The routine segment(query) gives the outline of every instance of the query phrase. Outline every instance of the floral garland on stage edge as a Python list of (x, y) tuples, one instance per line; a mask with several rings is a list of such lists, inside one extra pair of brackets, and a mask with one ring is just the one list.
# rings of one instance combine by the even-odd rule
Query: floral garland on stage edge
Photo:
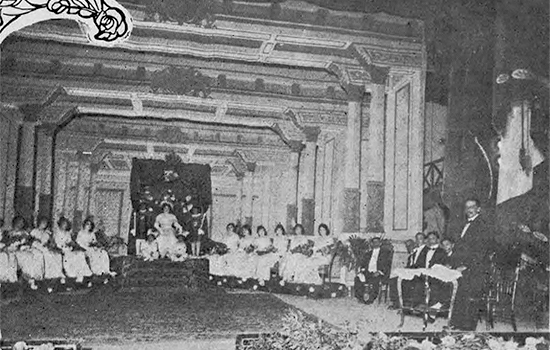
[(322, 285), (291, 283), (287, 283), (278, 278), (273, 277), (268, 281), (262, 281), (252, 278), (244, 279), (233, 276), (223, 276), (209, 275), (210, 282), (220, 287), (225, 287), (237, 289), (244, 289), (258, 291), (263, 291), (278, 294), (286, 294), (304, 296), (317, 299), (340, 298), (348, 296), (348, 290), (345, 285), (337, 283), (327, 283)]
[(76, 20), (83, 26), (89, 41), (100, 45), (107, 46), (122, 42), (129, 37), (133, 26), (131, 17), (128, 11), (114, 0), (0, 0), (0, 43), (11, 33), (35, 23), (52, 19), (69, 19)]
[(303, 315), (300, 311), (290, 311), (283, 319), (280, 330), (276, 333), (260, 335), (254, 338), (248, 338), (246, 346), (237, 343), (237, 350), (273, 350), (294, 349), (307, 350), (311, 349), (336, 350), (479, 350), (549, 350), (549, 339), (527, 337), (523, 346), (513, 340), (509, 340), (482, 333), (469, 333), (441, 334), (440, 338), (435, 337), (431, 340), (427, 338), (421, 340), (399, 335), (393, 336), (382, 333), (372, 334), (366, 337), (359, 337), (357, 331), (350, 329), (349, 325), (345, 325), (346, 330), (339, 330), (327, 323), (320, 320), (316, 321)]

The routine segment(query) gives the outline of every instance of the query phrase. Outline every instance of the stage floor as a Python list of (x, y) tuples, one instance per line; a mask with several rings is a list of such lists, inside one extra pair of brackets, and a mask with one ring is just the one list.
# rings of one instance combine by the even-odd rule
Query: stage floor
[(113, 346), (132, 343), (147, 342), (221, 340), (234, 341), (237, 334), (248, 333), (271, 332), (280, 326), (282, 317), (292, 307), (268, 293), (227, 293), (220, 289), (206, 293), (192, 293), (151, 287), (149, 290), (134, 291), (99, 289), (83, 295), (50, 295), (26, 293), (23, 299), (8, 305), (1, 306), (1, 321), (2, 335), (5, 340), (38, 339), (70, 339), (78, 341), (86, 347), (92, 345), (96, 348), (101, 344)]

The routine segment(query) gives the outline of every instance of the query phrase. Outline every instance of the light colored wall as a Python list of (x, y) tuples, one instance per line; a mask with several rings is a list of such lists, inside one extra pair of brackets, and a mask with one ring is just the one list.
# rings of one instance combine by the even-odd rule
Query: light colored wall
[(427, 163), (443, 158), (445, 151), (445, 143), (447, 123), (447, 107), (433, 102), (427, 102), (425, 108), (425, 133), (424, 162)]

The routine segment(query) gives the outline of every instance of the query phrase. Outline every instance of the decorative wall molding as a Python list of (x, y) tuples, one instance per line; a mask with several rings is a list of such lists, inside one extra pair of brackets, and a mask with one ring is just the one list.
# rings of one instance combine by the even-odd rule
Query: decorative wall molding
[(152, 73), (151, 90), (156, 93), (164, 93), (180, 95), (187, 95), (205, 98), (209, 96), (211, 92), (211, 79), (203, 74), (198, 70), (192, 67), (184, 68), (171, 66), (162, 70)]

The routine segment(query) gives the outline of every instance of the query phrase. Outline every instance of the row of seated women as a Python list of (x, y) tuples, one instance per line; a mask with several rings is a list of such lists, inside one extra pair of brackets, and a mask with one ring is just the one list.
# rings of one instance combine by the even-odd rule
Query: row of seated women
[(327, 225), (323, 224), (319, 225), (317, 234), (313, 236), (305, 235), (303, 226), (299, 224), (295, 226), (291, 235), (287, 235), (283, 226), (279, 224), (275, 227), (273, 235), (269, 235), (264, 226), (258, 226), (255, 234), (247, 224), (242, 227), (240, 234), (235, 233), (235, 224), (229, 223), (223, 235), (214, 238), (215, 240), (224, 244), (227, 248), (227, 252), (223, 255), (215, 254), (208, 256), (211, 274), (223, 276), (234, 276), (244, 279), (253, 278), (259, 280), (261, 284), (270, 279), (272, 268), (277, 267), (279, 276), (287, 282), (314, 284), (319, 284), (323, 282), (319, 272), (320, 267), (330, 264), (331, 254), (331, 249), (336, 240), (331, 236)]
[[(83, 221), (83, 226), (74, 240), (71, 229), (71, 224), (66, 218), (60, 218), (53, 233), (49, 227), (49, 219), (40, 217), (36, 228), (27, 232), (25, 219), (18, 216), (13, 219), (11, 229), (0, 232), (0, 283), (16, 283), (20, 275), (34, 291), (38, 288), (37, 281), (58, 281), (62, 284), (66, 283), (67, 278), (73, 279), (80, 284), (90, 277), (95, 276), (105, 277), (104, 282), (108, 282), (107, 277), (115, 275), (110, 270), (109, 255), (98, 244), (93, 222), (90, 218)], [(48, 289), (49, 293), (53, 290), (50, 283)], [(91, 286), (91, 282), (87, 282), (87, 286)]]

